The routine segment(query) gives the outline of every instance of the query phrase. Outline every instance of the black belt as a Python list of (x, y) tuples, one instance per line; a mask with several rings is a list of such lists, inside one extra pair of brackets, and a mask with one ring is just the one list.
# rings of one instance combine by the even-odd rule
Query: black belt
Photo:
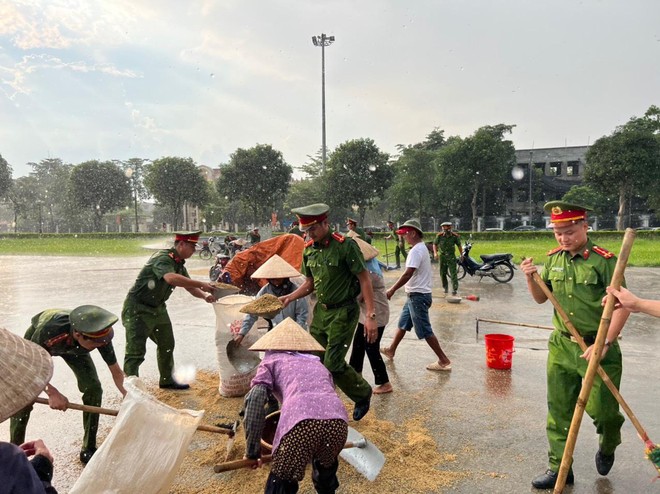
[(357, 304), (357, 303), (356, 299), (352, 298), (351, 298), (338, 303), (332, 304), (327, 304), (321, 303), (320, 305), (326, 310), (330, 310), (342, 308)]
[[(587, 345), (593, 345), (595, 342), (595, 336), (587, 335), (586, 336), (582, 336), (582, 338)], [(568, 333), (560, 332), (560, 334), (564, 337), (569, 339), (574, 342), (578, 342), (577, 341), (572, 335)]]

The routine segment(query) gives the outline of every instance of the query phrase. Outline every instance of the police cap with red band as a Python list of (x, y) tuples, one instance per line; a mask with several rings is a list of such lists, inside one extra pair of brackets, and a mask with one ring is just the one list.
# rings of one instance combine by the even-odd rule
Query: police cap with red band
[(306, 231), (313, 225), (321, 222), (327, 219), (329, 208), (328, 204), (318, 203), (307, 206), (293, 209), (290, 211), (295, 214), (299, 220), (299, 229), (302, 231)]
[(174, 232), (175, 236), (175, 241), (182, 241), (191, 243), (195, 244), (197, 243), (202, 232), (200, 231), (177, 231), (179, 232)]
[(560, 201), (550, 201), (544, 205), (544, 210), (551, 214), (551, 223), (556, 223), (573, 222), (581, 220), (586, 220), (588, 211), (592, 211), (592, 209), (587, 207), (569, 203), (564, 201)]

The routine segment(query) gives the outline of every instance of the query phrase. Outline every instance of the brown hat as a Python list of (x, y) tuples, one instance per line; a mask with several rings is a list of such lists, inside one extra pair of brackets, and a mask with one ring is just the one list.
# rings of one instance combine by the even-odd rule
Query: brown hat
[(284, 351), (307, 352), (324, 352), (325, 350), (314, 338), (291, 318), (286, 318), (263, 336), (248, 349), (252, 351)]
[(352, 239), (358, 244), (366, 262), (378, 256), (380, 252), (374, 247), (357, 236)]
[(53, 363), (51, 357), (46, 350), (36, 344), (10, 332), (0, 327), (0, 423), (33, 402), (50, 381), (53, 371)]
[(276, 254), (274, 254), (251, 275), (251, 278), (269, 279), (288, 278), (301, 276), (301, 273), (298, 271), (280, 256)]

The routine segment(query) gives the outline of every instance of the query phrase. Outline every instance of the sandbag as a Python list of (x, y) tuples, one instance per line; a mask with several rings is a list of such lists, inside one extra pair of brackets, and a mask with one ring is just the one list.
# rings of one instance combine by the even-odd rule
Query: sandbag
[(107, 494), (146, 494), (167, 493), (171, 484), (175, 477), (194, 433), (204, 413), (203, 411), (179, 410), (171, 407), (157, 400), (146, 392), (138, 377), (127, 377), (124, 383), (127, 393), (122, 403), (115, 423), (110, 433), (86, 466), (69, 494), (79, 494), (100, 493)]
[[(213, 304), (216, 315), (216, 329), (215, 338), (220, 380), (219, 387), (219, 394), (225, 397), (238, 397), (243, 396), (249, 391), (252, 378), (256, 375), (256, 371), (260, 360), (257, 352), (238, 352), (238, 348), (233, 348), (234, 352), (233, 358), (229, 358), (228, 349), (232, 349), (231, 343), (234, 335), (239, 333), (245, 314), (240, 312), (240, 308), (254, 299), (244, 295), (230, 295), (220, 299)], [(243, 350), (249, 348), (261, 336), (254, 327), (243, 340), (241, 346)]]

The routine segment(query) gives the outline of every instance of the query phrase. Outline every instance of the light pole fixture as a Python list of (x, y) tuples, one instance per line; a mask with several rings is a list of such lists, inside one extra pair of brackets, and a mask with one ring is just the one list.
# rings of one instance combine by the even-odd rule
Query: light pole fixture
[(533, 209), (532, 190), (532, 186), (533, 164), (533, 148), (530, 152), (530, 156), (528, 169), (529, 181), (529, 224), (532, 225), (533, 223)]
[(313, 36), (312, 39), (314, 46), (321, 46), (322, 60), (322, 172), (325, 173), (326, 163), (326, 133), (325, 110), (325, 58), (324, 53), (325, 47), (333, 43), (335, 40), (335, 36), (327, 36), (323, 33), (319, 36)]

